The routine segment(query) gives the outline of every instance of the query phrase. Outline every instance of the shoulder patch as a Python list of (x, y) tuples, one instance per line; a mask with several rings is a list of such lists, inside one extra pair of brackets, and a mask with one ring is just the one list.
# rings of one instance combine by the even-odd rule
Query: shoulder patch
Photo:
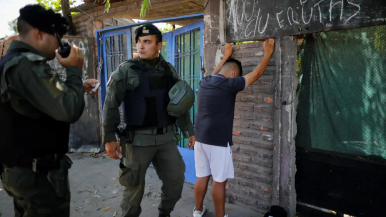
[(46, 59), (45, 57), (35, 54), (31, 52), (22, 52), (21, 55), (25, 56), (27, 58), (31, 61), (45, 61)]

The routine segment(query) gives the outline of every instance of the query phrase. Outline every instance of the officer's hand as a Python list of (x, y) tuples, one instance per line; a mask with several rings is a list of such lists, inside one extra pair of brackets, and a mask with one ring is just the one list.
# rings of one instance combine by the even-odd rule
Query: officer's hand
[(195, 144), (196, 139), (195, 136), (191, 136), (190, 138), (189, 136), (189, 143), (186, 145), (190, 148), (189, 149), (193, 148), (193, 147)]
[(71, 50), (69, 55), (67, 58), (63, 58), (58, 52), (58, 50), (54, 51), (56, 52), (56, 57), (61, 65), (64, 67), (74, 66), (80, 68), (83, 68), (84, 58), (82, 53), (76, 45), (72, 44), (71, 46)]
[[(118, 143), (114, 141), (115, 142), (107, 142), (106, 145), (106, 151), (110, 158), (116, 159), (120, 159), (120, 157), (118, 155), (119, 154), (121, 157), (121, 152), (120, 147)], [(116, 153), (118, 152), (118, 154)]]
[(87, 79), (83, 84), (84, 92), (95, 95), (99, 92), (97, 91), (99, 88), (99, 87), (94, 91), (91, 90), (99, 83), (100, 85), (100, 81), (99, 81), (95, 79)]

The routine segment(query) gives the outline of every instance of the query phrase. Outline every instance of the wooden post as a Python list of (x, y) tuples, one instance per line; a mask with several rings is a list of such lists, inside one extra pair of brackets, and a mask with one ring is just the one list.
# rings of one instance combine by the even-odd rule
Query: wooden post
[(69, 29), (70, 27), (68, 34), (71, 35), (76, 35), (75, 29), (73, 25), (71, 13), (69, 10), (70, 9), (69, 0), (61, 0), (62, 12), (63, 16), (66, 18), (69, 23)]

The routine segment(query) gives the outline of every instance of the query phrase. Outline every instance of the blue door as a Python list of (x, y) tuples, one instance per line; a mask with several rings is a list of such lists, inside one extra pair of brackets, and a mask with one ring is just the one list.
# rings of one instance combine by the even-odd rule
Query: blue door
[[(193, 89), (197, 98), (199, 83), (202, 77), (201, 67), (203, 59), (203, 40), (204, 22), (200, 21), (183, 27), (168, 33), (163, 34), (163, 46), (161, 53), (167, 61), (172, 63), (175, 67), (181, 78), (186, 81)], [(182, 155), (186, 165), (185, 181), (194, 184), (196, 180), (194, 157), (194, 150), (190, 150), (186, 145), (188, 142), (188, 138), (184, 138), (181, 133), (182, 141), (179, 142), (178, 147)], [(197, 104), (195, 103), (190, 111), (191, 120), (194, 126), (197, 110)]]
[(101, 110), (103, 110), (103, 106), (105, 99), (106, 92), (108, 79), (110, 78), (112, 72), (116, 70), (121, 63), (128, 59), (132, 59), (131, 38), (131, 28), (126, 29), (109, 31), (101, 35), (97, 38), (98, 54), (99, 60), (99, 67), (103, 70), (100, 70), (99, 75), (101, 82)]
[[(161, 53), (167, 61), (173, 64), (182, 79), (186, 81), (194, 89), (197, 99), (197, 93), (200, 80), (202, 76), (201, 69), (201, 64), (203, 60), (203, 38), (204, 22), (200, 21), (167, 33), (163, 34), (163, 45)], [(98, 60), (99, 64), (99, 75), (101, 82), (101, 101), (102, 111), (106, 93), (108, 79), (113, 71), (124, 61), (132, 58), (131, 37), (131, 27), (120, 29), (111, 28), (113, 29), (103, 32), (97, 31)], [(181, 135), (182, 139), (177, 145), (182, 155), (186, 165), (185, 181), (194, 184), (196, 180), (194, 157), (194, 151), (186, 147), (188, 140)], [(190, 111), (191, 119), (194, 125), (197, 109), (196, 102)], [(121, 111), (121, 124), (123, 124), (122, 109)]]

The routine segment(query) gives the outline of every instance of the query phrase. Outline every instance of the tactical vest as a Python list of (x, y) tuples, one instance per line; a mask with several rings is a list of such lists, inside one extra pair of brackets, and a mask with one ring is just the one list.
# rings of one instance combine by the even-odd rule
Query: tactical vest
[(139, 84), (137, 88), (126, 92), (123, 107), (125, 122), (128, 130), (134, 130), (156, 128), (161, 128), (175, 123), (176, 119), (168, 114), (167, 107), (170, 100), (168, 94), (169, 91), (176, 82), (176, 81), (172, 76), (172, 72), (169, 66), (166, 62), (163, 62), (163, 67), (166, 71), (162, 71), (147, 67), (139, 62), (134, 60), (128, 61), (134, 64), (130, 68), (136, 72), (137, 72), (139, 79)]
[[(55, 120), (50, 116), (46, 115), (38, 119), (32, 119), (21, 115), (13, 110), (9, 103), (4, 103), (2, 99), (0, 101), (0, 164), (5, 164), (10, 167), (17, 166), (23, 166), (32, 167), (32, 161), (34, 158), (45, 157), (46, 154), (54, 154), (63, 155), (68, 152), (69, 133), (70, 125), (69, 123), (62, 122)], [(0, 85), (1, 83), (1, 79), (6, 79), (3, 75), (4, 67), (5, 63), (22, 54), (17, 52), (14, 52), (7, 54), (0, 59)]]

